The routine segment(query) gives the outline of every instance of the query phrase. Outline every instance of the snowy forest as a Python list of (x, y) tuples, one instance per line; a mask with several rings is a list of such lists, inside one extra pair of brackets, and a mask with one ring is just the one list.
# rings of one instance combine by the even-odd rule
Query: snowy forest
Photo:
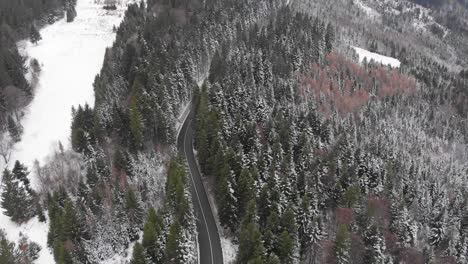
[[(238, 264), (311, 263), (468, 263), (468, 180), (467, 175), (468, 145), (468, 55), (466, 46), (468, 35), (466, 1), (428, 1), (316, 0), (148, 0), (129, 4), (112, 46), (105, 50), (102, 68), (93, 81), (94, 103), (71, 107), (70, 149), (60, 143), (46, 163), (27, 166), (20, 160), (2, 172), (0, 204), (4, 215), (20, 226), (34, 219), (47, 226), (46, 249), (24, 236), (18, 241), (9, 241), (0, 222), (0, 263), (35, 263), (41, 251), (50, 251), (56, 263), (134, 263), (199, 263), (199, 223), (192, 183), (193, 174), (177, 144), (184, 123), (179, 116), (187, 109), (192, 109), (195, 155), (217, 224), (225, 262)], [(15, 42), (22, 38), (40, 42), (39, 28), (62, 18), (73, 24), (76, 1), (21, 1), (17, 3), (0, 0), (0, 153), (7, 164), (9, 156), (4, 150), (20, 140), (22, 111), (34, 97), (34, 83), (26, 79), (27, 69), (40, 71), (38, 63), (19, 54)], [(362, 58), (358, 46), (380, 56)], [(117, 4), (104, 1), (102, 9), (115, 10)], [(396, 66), (375, 58), (390, 58), (399, 62)]]

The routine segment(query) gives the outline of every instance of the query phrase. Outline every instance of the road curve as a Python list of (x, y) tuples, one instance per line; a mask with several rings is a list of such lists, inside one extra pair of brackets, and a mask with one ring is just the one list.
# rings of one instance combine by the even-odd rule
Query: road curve
[(185, 156), (188, 164), (189, 173), (188, 174), (191, 187), (192, 199), (194, 203), (194, 208), (197, 219), (198, 240), (199, 248), (199, 264), (223, 264), (223, 256), (220, 238), (213, 213), (209, 202), (207, 194), (202, 181), (200, 172), (193, 151), (193, 125), (194, 113), (193, 108), (188, 115), (182, 127), (177, 140), (177, 146), (180, 153)]

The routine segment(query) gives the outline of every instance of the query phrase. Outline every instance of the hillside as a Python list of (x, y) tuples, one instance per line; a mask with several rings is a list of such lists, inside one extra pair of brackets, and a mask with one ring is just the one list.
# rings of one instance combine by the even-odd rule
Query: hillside
[[(33, 115), (23, 123), (28, 132), (18, 146), (37, 146), (40, 155), (33, 151), (19, 152), (12, 160), (20, 159), (11, 171), (5, 169), (2, 186), (2, 205), (7, 216), (21, 227), (39, 220), (48, 225), (47, 246), (56, 263), (219, 263), (357, 263), (468, 263), (468, 128), (468, 48), (468, 7), (466, 1), (378, 0), (246, 0), (149, 0), (129, 4), (121, 23), (115, 30), (115, 42), (83, 71), (75, 70), (84, 65), (85, 49), (77, 52), (90, 41), (84, 33), (75, 38), (87, 43), (67, 46), (62, 54), (72, 51), (79, 55), (70, 59), (78, 64), (68, 68), (80, 81), (78, 85), (69, 84), (70, 93), (93, 83), (94, 103), (73, 102), (71, 122), (61, 121), (56, 125), (69, 124), (59, 135), (69, 134), (69, 144), (62, 145), (46, 160), (47, 147), (56, 135), (40, 135), (27, 127), (40, 119)], [(49, 87), (67, 82), (59, 67), (46, 68), (52, 75), (42, 74), (38, 83)], [(11, 261), (21, 261), (21, 254), (14, 251), (15, 246), (4, 246), (0, 259), (11, 251)], [(79, 16), (67, 27), (74, 37), (81, 20)], [(113, 12), (114, 2), (104, 2), (102, 14)], [(28, 49), (39, 57), (46, 52), (39, 46)], [(102, 37), (104, 32), (91, 32), (87, 26), (85, 32)], [(99, 72), (92, 81), (89, 77), (98, 67)], [(49, 29), (64, 27), (58, 21)], [(43, 49), (49, 37), (45, 28)], [(16, 208), (22, 202), (30, 211)], [(34, 157), (43, 160), (31, 167)]]

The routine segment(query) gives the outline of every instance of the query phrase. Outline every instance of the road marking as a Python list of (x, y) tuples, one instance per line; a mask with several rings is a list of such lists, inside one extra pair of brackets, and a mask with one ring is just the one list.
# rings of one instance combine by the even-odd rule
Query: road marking
[(188, 129), (191, 123), (191, 120), (187, 125), (184, 137), (183, 144), (184, 151), (189, 169), (189, 172), (191, 177), (192, 183), (194, 187), (197, 198), (200, 208), (203, 218), (205, 225), (207, 231), (210, 249), (211, 258), (212, 264), (214, 264), (214, 259), (212, 247), (211, 239), (206, 219), (202, 205), (195, 182), (193, 178), (193, 176), (191, 172), (190, 163), (188, 159), (188, 157), (186, 149), (186, 144), (185, 144), (187, 136)]

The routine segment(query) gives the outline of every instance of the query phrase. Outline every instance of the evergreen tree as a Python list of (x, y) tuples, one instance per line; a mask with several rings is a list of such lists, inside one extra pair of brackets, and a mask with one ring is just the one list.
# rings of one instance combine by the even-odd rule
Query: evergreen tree
[(27, 221), (30, 218), (36, 214), (33, 192), (29, 185), (29, 181), (27, 177), (28, 173), (25, 167), (17, 161), (15, 165), (12, 173), (6, 169), (3, 174), (3, 179), (2, 183), (3, 187), (2, 200), (2, 206), (5, 210), (4, 214), (11, 217), (12, 221), (19, 222)]
[(237, 214), (239, 217), (243, 217), (245, 213), (245, 211), (249, 201), (255, 197), (254, 194), (254, 182), (252, 178), (251, 174), (248, 169), (244, 168), (241, 173), (236, 187), (237, 187), (237, 198), (238, 210)]
[(69, 4), (66, 10), (66, 21), (69, 22), (73, 22), (75, 18), (77, 15), (77, 14), (74, 4)]
[(339, 229), (336, 235), (334, 249), (334, 253), (338, 264), (346, 264), (351, 262), (349, 253), (350, 249), (350, 237), (349, 232), (347, 226), (342, 224), (343, 225), (340, 225)]
[(366, 246), (366, 252), (364, 256), (364, 263), (374, 264), (386, 264), (389, 262), (389, 258), (386, 256), (385, 251), (386, 250), (385, 241), (379, 229), (375, 224), (371, 224), (364, 232), (364, 242)]
[(143, 237), (142, 244), (146, 251), (148, 256), (153, 262), (157, 263), (162, 262), (162, 257), (160, 252), (161, 248), (159, 241), (161, 233), (163, 228), (163, 222), (161, 218), (155, 211), (153, 208), (150, 208), (148, 212), (147, 222), (145, 223), (143, 231)]
[(8, 128), (8, 131), (11, 137), (15, 142), (19, 142), (21, 140), (21, 136), (22, 132), (21, 125), (16, 123), (13, 118), (12, 116), (8, 116), (7, 124)]
[(78, 218), (76, 214), (74, 206), (71, 200), (67, 199), (65, 202), (63, 212), (63, 216), (62, 214), (61, 220), (63, 228), (63, 236), (64, 240), (68, 239), (72, 241), (76, 241), (79, 239), (80, 235), (80, 231), (79, 227)]
[(282, 264), (283, 263), (293, 263), (294, 241), (293, 237), (291, 236), (287, 230), (284, 230), (281, 234), (278, 239), (278, 256)]
[(239, 263), (253, 263), (257, 264), (265, 263), (265, 249), (263, 245), (262, 236), (261, 232), (259, 230), (255, 221), (256, 210), (255, 207), (255, 203), (252, 199), (249, 203), (248, 209), (243, 220), (242, 227), (239, 236), (239, 249), (236, 262)]
[(12, 171), (12, 172), (15, 176), (16, 179), (22, 183), (29, 194), (33, 194), (33, 192), (31, 188), (30, 187), (30, 182), (27, 176), (29, 175), (29, 173), (26, 166), (23, 165), (25, 164), (22, 164), (17, 160)]
[(134, 147), (136, 150), (140, 149), (143, 145), (143, 118), (139, 109), (139, 97), (138, 95), (134, 95), (131, 102), (130, 107), (130, 129), (132, 133), (133, 137)]
[(330, 24), (328, 24), (326, 28), (325, 39), (325, 44), (326, 54), (329, 54), (332, 50), (335, 39), (335, 34), (333, 26)]
[(232, 178), (231, 171), (228, 164), (224, 164), (223, 168), (219, 173), (218, 179), (217, 198), (219, 209), (219, 215), (221, 223), (226, 226), (230, 228), (234, 232), (236, 225), (236, 214), (234, 190), (229, 180)]
[(146, 264), (149, 262), (147, 262), (145, 257), (144, 250), (143, 246), (138, 242), (134, 245), (132, 258), (130, 262), (130, 264)]
[(31, 25), (30, 29), (30, 33), (29, 38), (30, 36), (30, 41), (34, 44), (35, 44), (42, 39), (42, 38), (39, 32), (35, 26), (33, 25)]
[(20, 205), (16, 203), (20, 202), (17, 199), (18, 193), (18, 189), (16, 185), (14, 180), (14, 176), (9, 170), (5, 169), (2, 176), (2, 198), (1, 203), (2, 207), (5, 211), (5, 215), (11, 216), (14, 214), (15, 206), (16, 206)]
[(19, 260), (15, 248), (15, 244), (10, 242), (6, 239), (6, 236), (3, 230), (0, 229), (0, 263), (5, 264), (14, 263), (18, 263)]
[(181, 232), (181, 228), (180, 223), (176, 222), (174, 223), (173, 223), (169, 231), (169, 234), (167, 238), (166, 252), (167, 262), (170, 263), (175, 263), (182, 264), (182, 260), (179, 258), (183, 257), (180, 254)]

